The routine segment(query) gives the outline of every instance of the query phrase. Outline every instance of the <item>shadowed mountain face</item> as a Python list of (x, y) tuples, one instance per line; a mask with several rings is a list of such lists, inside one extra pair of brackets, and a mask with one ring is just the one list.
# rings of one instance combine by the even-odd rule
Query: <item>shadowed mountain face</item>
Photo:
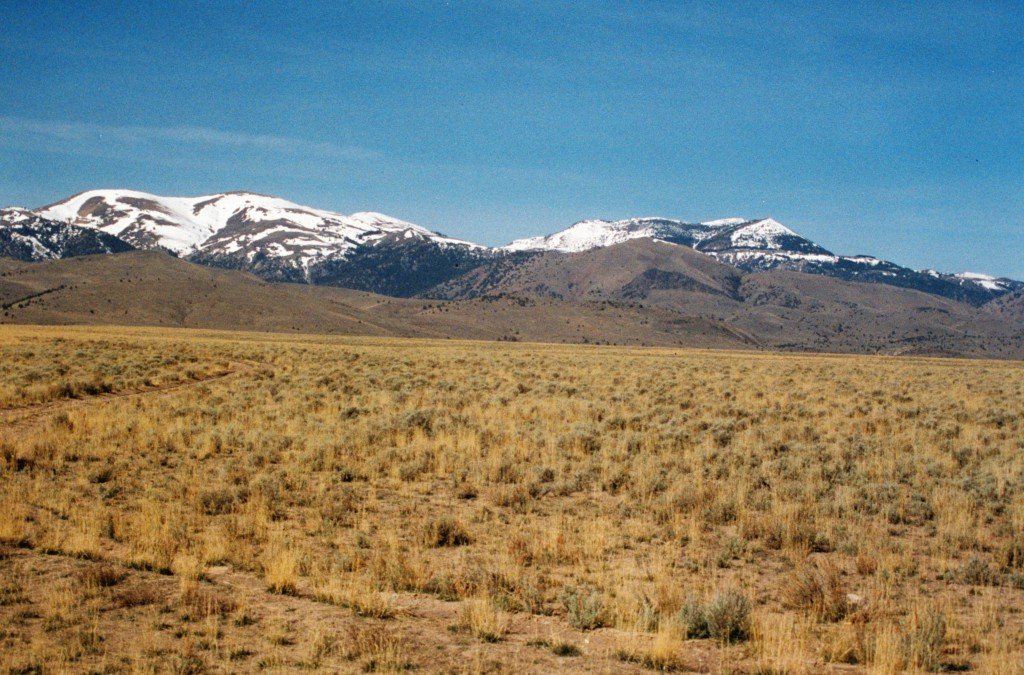
[[(581, 253), (639, 239), (659, 240), (682, 245), (743, 272), (788, 270), (845, 280), (908, 288), (978, 306), (1024, 287), (1023, 282), (968, 273), (956, 275), (914, 270), (871, 256), (839, 256), (770, 218), (754, 220), (733, 218), (695, 223), (663, 218), (638, 218), (619, 221), (585, 220), (555, 234), (519, 240), (501, 248), (490, 248), (447, 237), (417, 225), (377, 213), (342, 214), (298, 205), (278, 198), (241, 191), (197, 197), (166, 197), (126, 190), (92, 190), (31, 212), (44, 219), (96, 230), (118, 238), (135, 248), (163, 250), (203, 265), (251, 272), (267, 280), (347, 287), (403, 297), (425, 293), (482, 266), (480, 284), (499, 269), (517, 266), (524, 258), (549, 253)], [(637, 289), (682, 283), (677, 277), (651, 271), (637, 282)]]
[(116, 237), (97, 230), (70, 225), (64, 222), (48, 220), (24, 209), (9, 208), (0, 210), (0, 256), (23, 261), (37, 261), (95, 254), (117, 253), (132, 250), (133, 247)]

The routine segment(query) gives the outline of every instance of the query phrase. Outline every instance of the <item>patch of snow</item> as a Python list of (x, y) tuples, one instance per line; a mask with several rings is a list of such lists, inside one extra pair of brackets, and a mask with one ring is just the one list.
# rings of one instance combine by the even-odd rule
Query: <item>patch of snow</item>
[(982, 287), (988, 290), (997, 291), (1003, 291), (1007, 290), (1007, 286), (995, 277), (990, 275), (980, 273), (968, 272), (964, 272), (952, 275), (963, 282), (972, 283)]
[(655, 219), (634, 219), (626, 221), (587, 220), (578, 222), (567, 229), (551, 235), (527, 238), (514, 241), (503, 248), (508, 251), (547, 250), (570, 252), (578, 252), (600, 247), (604, 247), (638, 238), (653, 238), (656, 233), (649, 221)]
[(747, 218), (733, 217), (731, 218), (726, 218), (701, 222), (700, 224), (709, 227), (716, 227), (714, 228), (733, 226), (748, 222)]
[(848, 256), (840, 258), (845, 261), (857, 264), (875, 267), (883, 263), (882, 260), (869, 256), (858, 255), (860, 256)]
[(837, 256), (828, 254), (793, 252), (773, 250), (741, 250), (737, 251), (726, 251), (722, 252), (712, 251), (705, 252), (718, 260), (739, 261), (762, 260), (778, 262), (786, 262), (793, 261), (835, 264), (841, 259)]

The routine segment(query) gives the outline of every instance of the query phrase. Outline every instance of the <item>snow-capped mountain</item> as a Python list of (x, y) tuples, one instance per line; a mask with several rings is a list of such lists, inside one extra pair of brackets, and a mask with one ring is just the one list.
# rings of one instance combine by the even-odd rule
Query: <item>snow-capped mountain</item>
[[(280, 198), (245, 192), (232, 192), (196, 197), (166, 197), (128, 190), (91, 190), (37, 210), (40, 216), (113, 234), (139, 249), (162, 249), (195, 262), (250, 271), (270, 280), (333, 284), (338, 274), (377, 247), (384, 247), (394, 252), (393, 259), (408, 260), (412, 250), (416, 251), (414, 269), (404, 270), (400, 264), (391, 268), (392, 277), (417, 273), (427, 284), (437, 273), (436, 264), (456, 264), (463, 258), (475, 258), (488, 253), (485, 247), (441, 235), (415, 224), (378, 213), (365, 212), (348, 215), (302, 206)], [(415, 279), (392, 280), (382, 286), (377, 280), (342, 274), (346, 285), (378, 291), (400, 293), (419, 285)]]
[[(497, 250), (442, 235), (427, 228), (378, 213), (365, 212), (348, 215), (299, 205), (283, 199), (247, 192), (229, 192), (197, 197), (166, 197), (130, 190), (90, 190), (34, 211), (7, 209), (4, 249), (25, 260), (121, 249), (117, 246), (164, 250), (196, 263), (248, 271), (268, 280), (342, 286), (398, 296), (415, 295), (461, 275), (492, 259), (518, 258), (547, 252), (576, 253), (644, 237), (690, 247), (719, 261), (748, 272), (786, 270), (910, 288), (978, 305), (1024, 287), (1024, 283), (975, 273), (945, 274), (929, 270), (917, 271), (871, 256), (844, 256), (833, 253), (773, 219), (726, 218), (695, 223), (660, 217), (635, 218), (617, 221), (585, 220), (554, 234), (517, 240)], [(60, 241), (79, 242), (64, 255)], [(80, 231), (104, 235), (87, 243)]]
[(106, 254), (127, 251), (133, 248), (117, 237), (91, 229), (70, 225), (66, 223), (46, 219), (26, 209), (16, 208), (0, 209), (0, 256), (31, 262), (94, 254)]
[(732, 250), (778, 251), (814, 254), (828, 254), (825, 250), (770, 218), (755, 220), (731, 218), (695, 223), (657, 217), (648, 217), (616, 221), (596, 220), (583, 221), (552, 235), (516, 240), (503, 248), (510, 251), (548, 250), (574, 252), (610, 245), (637, 238), (652, 238), (689, 246), (704, 252), (722, 252)]
[(845, 280), (880, 283), (914, 289), (979, 305), (1002, 294), (1024, 287), (1024, 283), (969, 273), (953, 275), (929, 271), (918, 271), (870, 256), (840, 256), (801, 236), (772, 218), (757, 219), (729, 218), (696, 223), (653, 217), (615, 221), (597, 220), (583, 221), (552, 235), (516, 240), (503, 248), (508, 251), (548, 251), (579, 252), (639, 238), (651, 238), (691, 247), (722, 262), (747, 271), (788, 270), (837, 277)]
[(139, 248), (163, 248), (183, 257), (199, 251), (229, 255), (243, 252), (250, 260), (257, 256), (294, 259), (304, 268), (324, 258), (343, 255), (362, 245), (370, 244), (391, 235), (429, 240), (441, 245), (483, 248), (478, 245), (445, 237), (417, 225), (377, 213), (358, 213), (347, 215), (302, 206), (279, 198), (244, 192), (233, 192), (197, 197), (166, 197), (126, 190), (92, 190), (36, 211), (43, 217), (101, 230), (115, 235)]

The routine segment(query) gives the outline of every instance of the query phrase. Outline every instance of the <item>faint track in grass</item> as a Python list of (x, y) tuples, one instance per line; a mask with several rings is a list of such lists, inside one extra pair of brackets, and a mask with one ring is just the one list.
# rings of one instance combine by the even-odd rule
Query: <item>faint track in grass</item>
[[(392, 612), (386, 619), (363, 616), (348, 604), (318, 598), (307, 580), (301, 578), (299, 590), (290, 594), (272, 593), (258, 574), (225, 566), (206, 567), (203, 579), (196, 584), (202, 597), (223, 599), (230, 604), (244, 608), (256, 626), (293, 626), (296, 633), (320, 631), (345, 637), (353, 627), (371, 628), (386, 625), (399, 636), (409, 654), (418, 654), (414, 669), (429, 672), (462, 672), (459, 659), (473, 638), (456, 628), (465, 605), (460, 601), (445, 601), (423, 592), (381, 592), (389, 599)], [(652, 671), (639, 665), (621, 661), (616, 655), (619, 645), (628, 643), (643, 647), (653, 641), (653, 635), (606, 627), (584, 632), (571, 627), (563, 616), (535, 615), (515, 611), (508, 613), (508, 632), (493, 642), (479, 644), (491, 648), (490, 659), (494, 664), (518, 656), (520, 672), (628, 673), (638, 675)], [(38, 578), (53, 580), (79, 579), (82, 571), (99, 566), (113, 567), (120, 573), (118, 581), (110, 587), (96, 588), (98, 594), (115, 593), (121, 588), (150, 589), (151, 605), (173, 609), (181, 599), (180, 575), (141, 567), (126, 560), (128, 546), (107, 541), (95, 555), (81, 555), (59, 550), (43, 550), (29, 544), (0, 545), (0, 567), (15, 563)], [(720, 670), (720, 648), (710, 640), (689, 643), (693, 672), (715, 672)], [(570, 665), (546, 650), (537, 649), (536, 640), (541, 637), (583, 646), (584, 650)], [(132, 611), (109, 602), (102, 607), (98, 624), (107, 616)], [(357, 662), (343, 672), (356, 672)], [(255, 629), (266, 640), (266, 630)]]
[(24, 426), (44, 420), (56, 413), (120, 399), (137, 398), (165, 394), (196, 386), (233, 379), (252, 372), (261, 367), (270, 367), (260, 362), (229, 362), (227, 370), (196, 378), (172, 382), (166, 384), (74, 398), (65, 398), (33, 404), (4, 408), (0, 408), (0, 422), (9, 428)]

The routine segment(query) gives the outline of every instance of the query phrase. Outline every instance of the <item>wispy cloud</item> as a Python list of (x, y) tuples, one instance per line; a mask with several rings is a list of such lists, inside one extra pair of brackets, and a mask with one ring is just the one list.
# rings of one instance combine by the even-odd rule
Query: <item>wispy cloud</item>
[(0, 116), (0, 136), (15, 136), (70, 143), (110, 143), (126, 146), (157, 142), (212, 148), (228, 148), (257, 151), (281, 155), (348, 160), (365, 160), (379, 157), (379, 152), (359, 147), (295, 137), (228, 131), (196, 126), (126, 126), (106, 125), (69, 121), (41, 120), (4, 116)]

